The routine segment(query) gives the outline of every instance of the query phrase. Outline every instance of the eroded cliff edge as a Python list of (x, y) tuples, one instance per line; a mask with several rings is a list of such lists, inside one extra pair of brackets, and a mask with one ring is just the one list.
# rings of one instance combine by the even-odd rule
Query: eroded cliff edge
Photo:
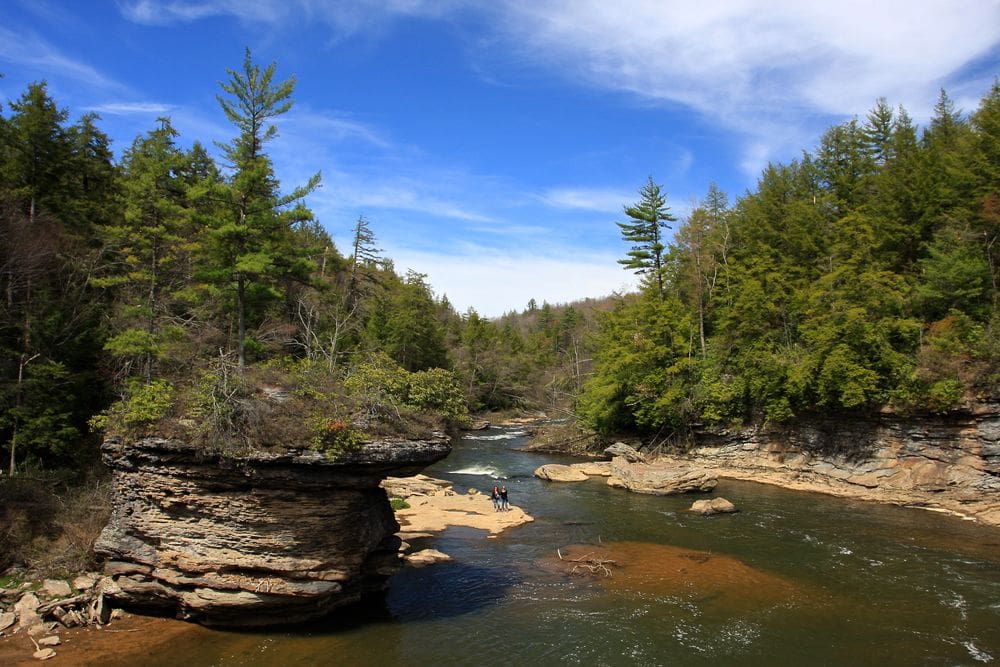
[(358, 600), (364, 592), (381, 588), (400, 564), (396, 522), (380, 481), (387, 476), (411, 476), (450, 453), (449, 440), (443, 436), (420, 440), (385, 440), (370, 442), (332, 461), (309, 449), (291, 449), (279, 453), (259, 452), (233, 459), (212, 454), (184, 441), (148, 437), (131, 443), (110, 437), (103, 446), (103, 459), (113, 471), (113, 506), (111, 518), (94, 548), (106, 560), (105, 569), (115, 583), (106, 593), (120, 603), (153, 609), (210, 625), (255, 626), (297, 622), (326, 615), (333, 609)]
[(868, 417), (800, 419), (790, 426), (697, 432), (693, 449), (687, 454), (676, 458), (710, 468), (720, 476), (769, 483), (790, 488), (941, 510), (1000, 527), (1000, 403), (988, 402), (944, 415), (908, 416), (882, 414)]

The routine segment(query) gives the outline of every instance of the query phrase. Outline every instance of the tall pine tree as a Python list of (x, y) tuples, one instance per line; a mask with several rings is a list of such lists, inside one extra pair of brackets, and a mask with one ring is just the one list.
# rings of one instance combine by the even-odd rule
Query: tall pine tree
[(311, 264), (294, 241), (292, 226), (313, 219), (302, 200), (319, 185), (320, 175), (316, 174), (303, 186), (282, 196), (270, 157), (264, 151), (264, 144), (277, 136), (277, 128), (270, 121), (291, 109), (295, 77), (274, 83), (275, 63), (263, 68), (254, 63), (247, 48), (241, 70), (227, 70), (230, 80), (221, 84), (226, 96), (219, 95), (218, 99), (226, 116), (239, 130), (239, 135), (229, 143), (220, 146), (233, 173), (221, 193), (225, 209), (211, 233), (208, 244), (211, 260), (208, 274), (216, 283), (233, 292), (236, 314), (238, 359), (241, 368), (246, 366), (247, 330), (251, 306), (265, 307), (268, 302), (279, 295), (276, 286), (280, 279), (307, 280)]
[(658, 296), (661, 301), (664, 293), (663, 264), (665, 247), (664, 232), (676, 218), (669, 213), (669, 209), (666, 205), (666, 195), (650, 175), (646, 184), (639, 191), (640, 199), (633, 205), (623, 207), (629, 222), (617, 222), (624, 240), (634, 244), (624, 259), (618, 260), (620, 264), (640, 275), (647, 276), (656, 287)]

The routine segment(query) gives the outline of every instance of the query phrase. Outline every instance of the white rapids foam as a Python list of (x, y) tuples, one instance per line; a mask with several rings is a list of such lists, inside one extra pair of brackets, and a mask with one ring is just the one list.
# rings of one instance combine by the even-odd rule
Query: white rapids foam
[(978, 648), (970, 641), (966, 641), (961, 643), (966, 649), (974, 660), (986, 663), (993, 661), (993, 656)]
[(457, 470), (448, 471), (453, 474), (458, 474), (480, 476), (488, 476), (497, 479), (507, 479), (497, 468), (491, 466), (475, 465)]
[(526, 436), (528, 432), (521, 430), (517, 431), (512, 431), (491, 435), (464, 435), (463, 439), (467, 440), (482, 441), (491, 441), (508, 440)]

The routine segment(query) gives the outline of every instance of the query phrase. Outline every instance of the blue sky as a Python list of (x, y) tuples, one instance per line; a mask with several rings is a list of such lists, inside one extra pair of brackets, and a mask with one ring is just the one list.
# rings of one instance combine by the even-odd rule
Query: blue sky
[(614, 223), (649, 175), (665, 187), (673, 213), (683, 217), (714, 181), (733, 198), (752, 188), (768, 160), (785, 162), (812, 148), (827, 126), (866, 113), (880, 95), (905, 106), (918, 122), (925, 120), (941, 86), (968, 112), (1000, 72), (1000, 0), (806, 2), (802, 0), (693, 2), (609, 0), (2, 0), (0, 15), (0, 100), (15, 99), (30, 81), (47, 80), (53, 97), (75, 117), (96, 110), (118, 154), (163, 115), (171, 116), (183, 143), (227, 141), (235, 134), (215, 102), (226, 68), (239, 68), (245, 46), (259, 63), (277, 62), (279, 78), (296, 75), (295, 108), (279, 121), (279, 135), (269, 148), (286, 190), (321, 170), (324, 185), (308, 202), (341, 249), (346, 249), (355, 218), (364, 213), (397, 271), (418, 270), (461, 310), (471, 306), (488, 316), (523, 307), (530, 298), (555, 303), (627, 289), (634, 281), (615, 261), (627, 250)]

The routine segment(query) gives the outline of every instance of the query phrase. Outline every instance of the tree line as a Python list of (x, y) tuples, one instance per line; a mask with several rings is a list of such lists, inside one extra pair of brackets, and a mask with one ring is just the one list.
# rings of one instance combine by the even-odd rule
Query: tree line
[(962, 404), (996, 396), (1000, 378), (1000, 83), (995, 83), (971, 115), (961, 114), (942, 90), (929, 125), (920, 131), (905, 110), (880, 99), (864, 119), (852, 119), (826, 130), (816, 149), (787, 164), (769, 164), (755, 186), (733, 204), (715, 185), (674, 233), (672, 242), (665, 242), (672, 221), (664, 190), (651, 177), (619, 226), (624, 240), (633, 244), (622, 264), (644, 277), (640, 293), (623, 296), (601, 322), (594, 375), (585, 383), (578, 407), (582, 422), (606, 434), (630, 429), (666, 439), (687, 434), (693, 426), (776, 423), (819, 412), (853, 414), (877, 411), (946, 411)]

